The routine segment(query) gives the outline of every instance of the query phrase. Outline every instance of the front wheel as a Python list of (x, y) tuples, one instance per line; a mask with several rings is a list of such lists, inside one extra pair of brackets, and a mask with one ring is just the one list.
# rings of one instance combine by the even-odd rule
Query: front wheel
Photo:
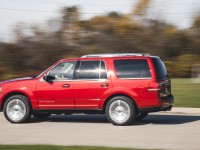
[(4, 115), (8, 121), (10, 121), (12, 123), (20, 123), (27, 122), (29, 119), (31, 115), (31, 108), (30, 103), (28, 98), (22, 95), (15, 95), (10, 97), (5, 101), (5, 103), (3, 108), (4, 114)]
[(134, 121), (135, 115), (135, 110), (133, 101), (129, 98), (124, 96), (117, 96), (115, 97), (114, 97), (107, 103), (106, 108), (106, 113), (107, 119), (115, 125), (126, 125), (130, 124)]

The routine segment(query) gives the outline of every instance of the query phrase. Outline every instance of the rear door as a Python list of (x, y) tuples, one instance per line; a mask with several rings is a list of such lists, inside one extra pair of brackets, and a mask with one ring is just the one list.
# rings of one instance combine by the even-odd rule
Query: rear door
[(78, 109), (98, 109), (100, 106), (104, 93), (108, 92), (111, 88), (111, 84), (109, 80), (108, 79), (106, 68), (106, 64), (104, 61), (96, 60), (91, 60), (89, 61), (82, 61), (81, 60), (80, 65), (76, 72), (76, 76), (75, 91), (75, 108)]

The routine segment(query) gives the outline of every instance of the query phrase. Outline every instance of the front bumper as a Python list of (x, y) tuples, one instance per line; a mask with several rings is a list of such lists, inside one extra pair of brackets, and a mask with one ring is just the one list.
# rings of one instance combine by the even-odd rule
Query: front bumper
[(4, 93), (0, 92), (0, 111), (3, 109), (2, 106), (3, 108), (2, 104), (3, 98), (3, 94)]

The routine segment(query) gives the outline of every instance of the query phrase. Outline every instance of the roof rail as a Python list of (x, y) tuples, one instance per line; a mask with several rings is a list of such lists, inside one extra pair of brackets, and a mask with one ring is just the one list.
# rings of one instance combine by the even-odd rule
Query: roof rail
[(119, 57), (134, 56), (150, 56), (150, 54), (140, 53), (112, 53), (114, 54), (110, 53), (112, 54), (94, 54), (84, 55), (80, 58), (86, 58), (101, 57)]

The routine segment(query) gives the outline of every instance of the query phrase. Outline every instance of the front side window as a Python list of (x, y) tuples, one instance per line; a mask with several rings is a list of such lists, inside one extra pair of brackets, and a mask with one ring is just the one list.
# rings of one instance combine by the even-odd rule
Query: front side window
[(78, 79), (107, 79), (107, 76), (105, 64), (103, 61), (82, 61), (81, 60), (79, 69), (78, 74)]
[(76, 63), (77, 62), (65, 62), (61, 63), (54, 67), (48, 74), (48, 76), (51, 76), (55, 78), (56, 79), (69, 79), (67, 80), (73, 79), (74, 71)]
[(114, 64), (116, 72), (118, 78), (150, 78), (151, 76), (150, 70), (148, 65), (147, 60), (141, 59), (142, 60), (136, 59), (127, 59), (129, 60), (125, 59), (127, 60), (114, 60)]

